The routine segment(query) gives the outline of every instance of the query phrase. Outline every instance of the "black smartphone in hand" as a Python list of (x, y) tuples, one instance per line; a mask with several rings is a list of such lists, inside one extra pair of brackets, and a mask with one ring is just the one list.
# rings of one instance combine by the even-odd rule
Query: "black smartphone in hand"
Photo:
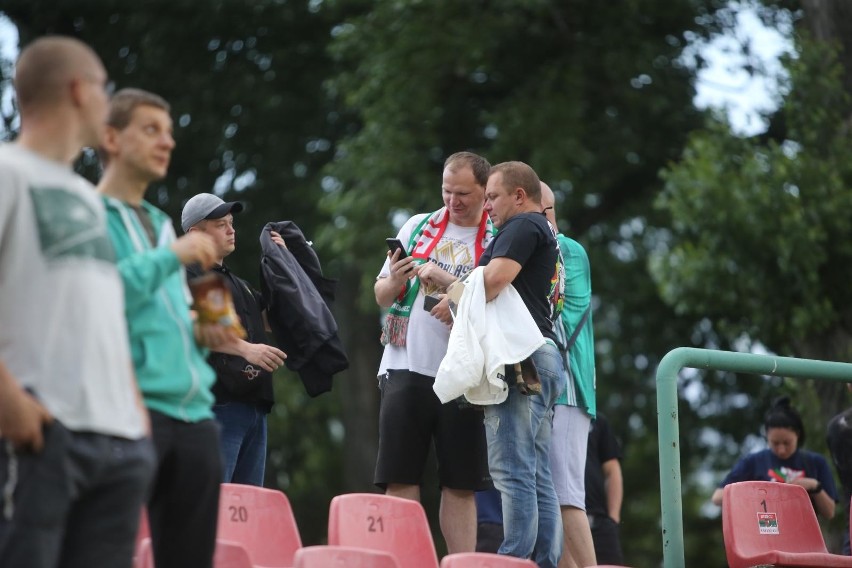
[(401, 250), (398, 260), (400, 260), (408, 256), (405, 248), (402, 242), (397, 238), (387, 238), (386, 241), (388, 247), (392, 254), (396, 249)]
[(432, 309), (440, 302), (441, 298), (435, 296), (429, 295), (425, 295), (423, 307), (427, 312), (431, 312)]

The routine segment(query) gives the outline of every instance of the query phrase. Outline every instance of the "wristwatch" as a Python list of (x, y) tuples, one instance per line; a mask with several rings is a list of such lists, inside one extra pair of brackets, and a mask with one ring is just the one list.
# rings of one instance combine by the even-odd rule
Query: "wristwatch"
[(821, 484), (818, 480), (816, 486), (812, 489), (807, 492), (812, 495), (813, 495), (817, 494), (822, 491), (822, 486)]

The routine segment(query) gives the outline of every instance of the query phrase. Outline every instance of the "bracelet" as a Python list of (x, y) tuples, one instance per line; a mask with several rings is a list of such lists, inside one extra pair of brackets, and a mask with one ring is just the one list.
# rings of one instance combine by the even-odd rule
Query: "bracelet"
[(817, 484), (814, 489), (808, 491), (809, 494), (814, 495), (819, 493), (822, 491), (822, 487), (821, 483), (817, 480)]

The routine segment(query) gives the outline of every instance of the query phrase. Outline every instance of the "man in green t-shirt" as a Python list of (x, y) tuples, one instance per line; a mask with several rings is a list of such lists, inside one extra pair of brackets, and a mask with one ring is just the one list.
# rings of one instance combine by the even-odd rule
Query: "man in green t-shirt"
[(554, 229), (562, 256), (565, 277), (564, 306), (560, 316), (554, 325), (569, 375), (566, 389), (557, 401), (554, 410), (550, 457), (553, 480), (560, 506), (564, 533), (564, 547), (560, 567), (596, 565), (592, 536), (585, 508), (585, 465), (590, 424), (596, 413), (595, 390), (594, 343), (591, 309), (591, 280), (588, 256), (582, 244), (558, 232), (554, 208), (555, 202), (553, 191), (542, 182), (542, 210)]

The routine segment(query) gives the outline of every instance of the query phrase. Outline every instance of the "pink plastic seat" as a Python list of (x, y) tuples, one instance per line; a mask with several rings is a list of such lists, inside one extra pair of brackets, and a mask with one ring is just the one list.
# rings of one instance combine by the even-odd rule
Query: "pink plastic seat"
[(249, 553), (240, 543), (217, 539), (215, 552), (214, 555), (213, 568), (254, 568)]
[(296, 552), (294, 560), (294, 568), (402, 568), (392, 553), (388, 552), (363, 548), (342, 546), (313, 546), (301, 548)]
[(439, 568), (438, 560), (425, 512), (419, 502), (401, 498), (378, 494), (353, 493), (333, 497), (330, 506), (328, 540), (329, 545), (353, 546), (389, 552), (395, 556), (402, 568)]
[(150, 537), (144, 537), (138, 542), (136, 550), (136, 555), (133, 562), (133, 568), (154, 568), (153, 551)]
[(138, 557), (142, 543), (146, 539), (150, 539), (150, 532), (147, 514), (147, 508), (143, 506), (141, 510), (139, 527), (138, 529), (134, 547), (134, 561)]
[(248, 552), (252, 563), (257, 566), (271, 567), (292, 567), (295, 553), (302, 545), (294, 515), (288, 499), (283, 492), (254, 486), (233, 484), (221, 484), (217, 539), (240, 543)]
[(728, 484), (724, 489), (722, 510), (723, 532), (728, 563), (731, 568), (744, 568), (760, 565), (773, 565), (781, 567), (852, 567), (852, 558), (828, 553), (807, 491), (799, 485), (775, 482), (750, 481)]
[[(254, 568), (248, 553), (241, 544), (229, 541), (221, 540), (217, 540), (214, 555), (213, 568)], [(138, 550), (138, 554), (134, 563), (134, 568), (155, 568), (151, 539), (146, 537), (140, 543)]]
[(442, 568), (535, 568), (536, 564), (531, 560), (518, 558), (502, 555), (487, 553), (475, 553), (458, 553), (445, 556), (442, 560), (440, 566)]

